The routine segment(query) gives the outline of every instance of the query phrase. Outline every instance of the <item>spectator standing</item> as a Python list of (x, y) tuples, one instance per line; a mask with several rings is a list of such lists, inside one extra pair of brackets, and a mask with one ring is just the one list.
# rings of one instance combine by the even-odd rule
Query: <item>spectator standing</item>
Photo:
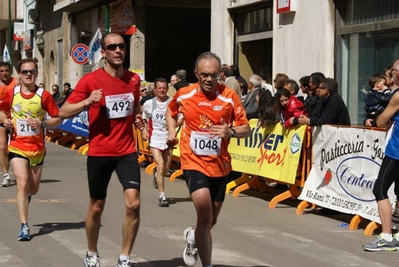
[(177, 91), (181, 88), (189, 86), (189, 83), (187, 81), (186, 74), (187, 74), (186, 70), (182, 69), (178, 70), (177, 70), (175, 75), (176, 75), (178, 81), (176, 82), (174, 86), (176, 88), (176, 92)]
[(221, 74), (220, 72), (220, 77), (223, 82), (223, 84), (236, 92), (240, 99), (242, 99), (242, 96), (240, 86), (238, 82), (233, 75), (233, 71), (228, 67), (222, 67)]
[(97, 247), (101, 222), (101, 216), (105, 206), (108, 184), (114, 171), (115, 171), (123, 188), (126, 212), (123, 224), (122, 249), (116, 267), (130, 267), (130, 254), (138, 231), (140, 218), (140, 171), (138, 163), (132, 126), (133, 124), (141, 130), (145, 125), (141, 117), (141, 110), (139, 102), (140, 92), (140, 79), (139, 75), (122, 68), (126, 53), (126, 45), (121, 35), (114, 33), (108, 33), (101, 38), (101, 53), (106, 62), (105, 67), (92, 72), (81, 78), (73, 92), (60, 110), (60, 117), (65, 119), (74, 117), (87, 108), (89, 117), (89, 146), (87, 164), (90, 199), (89, 210), (86, 217), (86, 229), (88, 248), (84, 261), (85, 267), (100, 267), (100, 258)]
[(286, 82), (289, 78), (286, 74), (281, 73), (277, 73), (274, 80), (273, 79), (274, 86), (274, 90), (277, 91), (280, 89), (284, 88), (284, 86)]
[(39, 83), (38, 87), (41, 88), (45, 89), (45, 87), (44, 83)]
[(156, 164), (156, 172), (154, 175), (154, 187), (159, 190), (158, 206), (163, 207), (168, 207), (169, 205), (164, 190), (165, 185), (164, 181), (164, 177), (168, 171), (171, 163), (172, 152), (171, 147), (168, 146), (167, 141), (168, 134), (165, 117), (166, 115), (166, 110), (171, 98), (167, 97), (168, 85), (166, 80), (162, 78), (157, 78), (154, 83), (155, 88), (154, 91), (155, 97), (150, 101), (146, 101), (143, 106), (143, 111), (142, 118), (146, 121), (146, 126), (144, 127), (142, 136), (144, 140), (149, 140), (149, 146), (154, 160)]
[(212, 242), (211, 229), (216, 223), (224, 201), (227, 177), (231, 170), (231, 159), (227, 149), (231, 137), (242, 138), (249, 136), (250, 130), (241, 101), (235, 92), (218, 83), (218, 78), (221, 68), (220, 58), (212, 52), (204, 52), (197, 58), (194, 72), (198, 80), (197, 83), (178, 91), (168, 106), (166, 119), (169, 133), (168, 142), (173, 143), (176, 137), (176, 128), (179, 111), (183, 114), (185, 120), (183, 125), (180, 143), (181, 163), (183, 173), (197, 213), (197, 226), (185, 228), (184, 235), (186, 246), (183, 253), (184, 262), (189, 266), (194, 266), (199, 255), (203, 266), (207, 267), (211, 266)]
[(270, 83), (270, 75), (267, 69), (268, 68), (258, 68), (260, 69), (256, 70), (255, 74), (259, 75), (262, 79), (262, 88), (269, 90), (273, 97), (274, 97), (275, 91)]
[(263, 89), (258, 91), (258, 94), (256, 99), (258, 103), (259, 109), (259, 116), (258, 114), (259, 119), (258, 126), (263, 127), (274, 125), (281, 120), (277, 114), (276, 115), (275, 108), (275, 100), (270, 91), (268, 90)]
[(58, 102), (59, 106), (62, 106), (68, 98), (72, 92), (74, 90), (71, 87), (70, 83), (66, 82), (68, 83), (64, 83), (63, 88), (63, 90)]
[(327, 78), (322, 80), (318, 87), (319, 92), (319, 96), (322, 100), (322, 104), (321, 117), (313, 116), (308, 117), (304, 115), (299, 117), (299, 124), (304, 125), (308, 124), (312, 126), (328, 124), (342, 125), (346, 125), (350, 126), (351, 124), (348, 110), (342, 98), (338, 93), (338, 84), (333, 78)]
[(260, 76), (254, 74), (250, 76), (248, 84), (248, 91), (247, 95), (243, 101), (243, 106), (245, 110), (247, 119), (249, 120), (253, 118), (258, 118), (259, 112), (259, 108), (257, 100), (256, 102), (257, 92), (262, 89), (261, 88), (262, 84), (262, 80)]
[[(391, 137), (388, 142), (385, 151), (385, 157), (384, 157), (380, 168), (379, 173), (374, 185), (373, 192), (377, 202), (378, 210), (382, 226), (382, 231), (375, 241), (368, 244), (363, 245), (364, 250), (369, 251), (395, 251), (399, 245), (399, 234), (397, 233), (392, 237), (392, 208), (387, 193), (392, 184), (395, 183), (395, 195), (399, 197), (399, 188), (397, 185), (399, 182), (399, 152), (398, 148), (399, 142), (399, 127), (394, 127), (392, 133)], [(391, 98), (387, 107), (376, 119), (370, 120), (373, 127), (387, 127), (392, 117), (396, 126), (399, 125), (399, 93), (394, 93)], [(396, 85), (399, 85), (399, 59), (394, 62), (392, 69), (392, 73), (393, 79)]]
[(173, 86), (173, 88), (175, 84), (179, 81), (176, 75), (175, 74), (171, 76), (170, 81), (171, 86)]
[[(62, 122), (58, 117), (58, 108), (50, 93), (35, 84), (38, 72), (37, 61), (36, 59), (27, 58), (20, 61), (17, 67), (21, 84), (6, 92), (0, 104), (0, 120), (7, 129), (14, 128), (10, 139), (8, 156), (15, 176), (17, 188), (16, 201), (21, 224), (20, 233), (18, 237), (18, 241), (30, 241), (30, 232), (28, 222), (28, 205), (31, 195), (34, 195), (38, 192), (43, 168), (43, 164), (46, 153), (44, 137), (44, 128), (48, 127), (56, 127)], [(51, 115), (50, 119), (45, 120), (45, 113)], [(7, 116), (11, 112), (11, 119)]]
[(307, 110), (309, 118), (310, 117), (320, 117), (321, 115), (322, 104), (321, 99), (310, 86), (310, 76), (304, 76), (299, 80), (301, 89), (303, 93), (307, 95), (306, 99), (304, 101), (305, 109)]
[(60, 100), (61, 95), (59, 91), (59, 89), (58, 85), (53, 85), (52, 88), (52, 96), (55, 102), (58, 102), (59, 98)]
[(240, 71), (238, 66), (234, 64), (230, 66), (230, 68), (233, 72), (233, 76), (234, 76), (236, 80), (238, 80), (242, 81), (244, 85), (244, 89), (248, 89), (248, 84), (246, 80), (240, 75)]
[[(9, 187), (10, 185), (9, 167), (8, 154), (8, 139), (9, 131), (5, 129), (3, 124), (0, 124), (0, 166), (2, 170), (3, 174), (3, 180), (1, 184), (2, 187)], [(20, 80), (11, 77), (10, 68), (10, 64), (6, 62), (0, 62), (0, 102), (8, 90), (13, 88), (16, 86), (20, 85)]]

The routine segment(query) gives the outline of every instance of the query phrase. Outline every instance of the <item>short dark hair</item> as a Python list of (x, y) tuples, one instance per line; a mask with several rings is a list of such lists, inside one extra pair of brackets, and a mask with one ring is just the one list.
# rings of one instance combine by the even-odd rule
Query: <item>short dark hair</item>
[(26, 63), (34, 63), (36, 71), (38, 69), (38, 65), (37, 64), (38, 60), (35, 58), (26, 58), (24, 59), (23, 59), (19, 61), (17, 66), (18, 68), (17, 67), (17, 72), (20, 73), (21, 71), (21, 66)]
[(328, 91), (330, 95), (334, 93), (338, 92), (338, 84), (336, 80), (332, 78), (326, 78), (321, 81), (321, 82)]
[(318, 87), (322, 81), (323, 80), (326, 78), (324, 74), (320, 72), (315, 72), (310, 75), (310, 76), (313, 84), (317, 86)]
[(71, 88), (71, 84), (67, 82), (66, 83), (65, 82), (63, 86), (69, 86), (67, 87)]
[(11, 64), (10, 66), (9, 62), (7, 62), (1, 61), (0, 63), (0, 67), (8, 67), (8, 69), (11, 69)]
[(373, 75), (369, 78), (369, 85), (371, 88), (372, 89), (374, 88), (376, 83), (380, 82), (382, 80), (386, 80), (386, 76), (382, 74), (378, 73)]
[(233, 76), (233, 72), (230, 68), (224, 67), (223, 67), (221, 71), (226, 77), (230, 77)]
[(168, 81), (166, 79), (162, 78), (158, 78), (154, 81), (153, 85), (154, 83), (154, 88), (158, 87), (157, 86), (157, 83), (166, 83), (168, 89)]
[(255, 74), (259, 75), (260, 77), (268, 83), (270, 82), (270, 75), (267, 69), (268, 68), (260, 68), (256, 70)]
[(289, 84), (292, 90), (294, 90), (294, 95), (298, 94), (299, 90), (299, 86), (297, 82), (296, 81), (292, 79), (288, 79), (285, 84), (285, 85)]
[(310, 83), (310, 76), (304, 76), (300, 78), (299, 82), (301, 86), (308, 88), (310, 88), (309, 81)]
[(182, 69), (178, 70), (177, 70), (175, 74), (179, 79), (184, 81), (186, 80), (186, 76), (187, 74), (186, 70)]

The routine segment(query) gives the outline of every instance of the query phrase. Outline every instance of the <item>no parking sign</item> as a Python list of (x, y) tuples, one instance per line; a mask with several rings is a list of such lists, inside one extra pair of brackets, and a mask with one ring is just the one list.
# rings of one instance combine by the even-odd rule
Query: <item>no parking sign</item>
[(87, 45), (79, 43), (81, 44), (78, 44), (74, 45), (71, 51), (71, 55), (74, 62), (78, 64), (86, 64), (89, 60), (89, 49)]

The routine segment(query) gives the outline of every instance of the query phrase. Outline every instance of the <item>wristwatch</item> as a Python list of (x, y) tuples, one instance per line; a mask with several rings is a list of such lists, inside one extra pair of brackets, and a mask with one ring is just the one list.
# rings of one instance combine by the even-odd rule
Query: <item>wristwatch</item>
[(44, 120), (42, 121), (41, 122), (41, 126), (42, 128), (46, 128), (47, 124), (45, 120)]
[(236, 137), (236, 133), (235, 129), (231, 128), (231, 137)]

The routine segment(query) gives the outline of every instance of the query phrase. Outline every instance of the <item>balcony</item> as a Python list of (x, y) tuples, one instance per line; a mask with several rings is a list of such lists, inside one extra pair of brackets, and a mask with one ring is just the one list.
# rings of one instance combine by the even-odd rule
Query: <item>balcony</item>
[(53, 8), (53, 11), (71, 12), (71, 13), (80, 11), (85, 9), (91, 7), (98, 5), (98, 4), (103, 1), (89, 0), (56, 0), (56, 2)]

